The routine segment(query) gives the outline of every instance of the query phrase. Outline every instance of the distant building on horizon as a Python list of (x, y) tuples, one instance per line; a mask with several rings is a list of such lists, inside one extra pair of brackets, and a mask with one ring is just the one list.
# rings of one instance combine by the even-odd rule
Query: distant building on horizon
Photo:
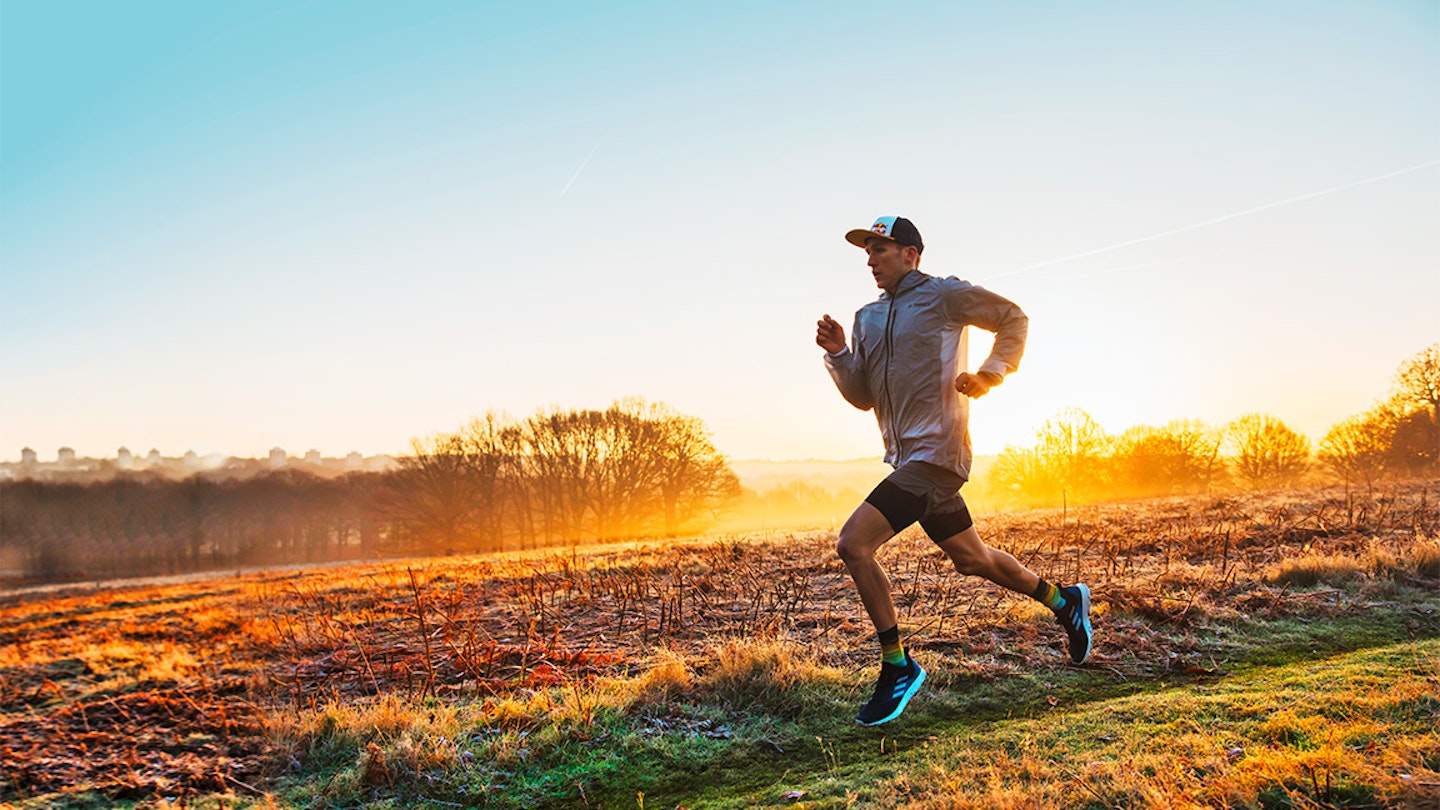
[(184, 456), (164, 457), (158, 448), (152, 448), (143, 459), (124, 446), (119, 447), (111, 457), (80, 457), (69, 446), (58, 448), (56, 461), (41, 461), (33, 448), (23, 447), (18, 462), (0, 461), (0, 479), (91, 483), (137, 472), (177, 481), (192, 476), (203, 476), (214, 479), (242, 479), (284, 469), (299, 469), (322, 478), (331, 478), (351, 473), (386, 473), (399, 467), (395, 458), (385, 454), (366, 456), (358, 451), (352, 451), (342, 457), (326, 457), (317, 449), (310, 449), (292, 459), (282, 447), (272, 448), (266, 456), (244, 458), (229, 456), (216, 452), (203, 456), (193, 449), (185, 451)]

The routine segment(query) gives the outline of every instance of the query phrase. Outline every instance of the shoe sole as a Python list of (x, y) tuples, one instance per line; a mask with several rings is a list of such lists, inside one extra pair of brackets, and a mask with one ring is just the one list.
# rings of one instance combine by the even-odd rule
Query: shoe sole
[(911, 699), (925, 681), (926, 675), (925, 671), (916, 664), (919, 673), (914, 681), (902, 696), (899, 703), (894, 711), (885, 717), (869, 723), (857, 720), (862, 726), (877, 726), (893, 720), (901, 715)]
[(1076, 585), (1081, 595), (1081, 614), (1083, 618), (1083, 627), (1087, 642), (1084, 656), (1078, 661), (1074, 661), (1072, 656), (1072, 662), (1078, 665), (1086, 663), (1093, 647), (1093, 634), (1090, 619), (1091, 598), (1088, 586), (1081, 584)]

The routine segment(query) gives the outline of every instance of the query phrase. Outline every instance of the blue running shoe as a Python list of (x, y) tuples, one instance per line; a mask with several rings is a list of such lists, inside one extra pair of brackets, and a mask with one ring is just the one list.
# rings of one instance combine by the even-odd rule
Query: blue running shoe
[(872, 726), (882, 724), (899, 717), (925, 680), (926, 673), (913, 659), (907, 650), (904, 665), (897, 665), (882, 661), (880, 676), (870, 700), (862, 707), (856, 719), (861, 725)]
[(1060, 593), (1065, 601), (1065, 605), (1055, 612), (1057, 621), (1065, 630), (1068, 637), (1069, 656), (1072, 662), (1078, 665), (1087, 662), (1092, 647), (1093, 636), (1089, 614), (1091, 605), (1090, 592), (1087, 586), (1082, 584), (1060, 588)]

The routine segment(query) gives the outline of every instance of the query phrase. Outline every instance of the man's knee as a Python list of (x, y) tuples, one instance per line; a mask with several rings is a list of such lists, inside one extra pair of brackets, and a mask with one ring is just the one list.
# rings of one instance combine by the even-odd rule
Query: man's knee
[(836, 545), (836, 553), (844, 561), (848, 563), (873, 558), (874, 552), (858, 535), (847, 526), (840, 532)]
[(940, 546), (952, 563), (957, 572), (963, 575), (988, 576), (993, 566), (992, 549), (985, 544), (971, 526), (964, 531), (950, 537), (943, 541)]
[(969, 576), (984, 576), (988, 570), (988, 556), (982, 552), (978, 553), (971, 549), (952, 550), (948, 555), (956, 571), (962, 575)]
[(863, 502), (840, 529), (836, 545), (836, 553), (840, 558), (848, 563), (873, 559), (877, 549), (895, 534), (887, 517), (872, 504), (868, 502)]

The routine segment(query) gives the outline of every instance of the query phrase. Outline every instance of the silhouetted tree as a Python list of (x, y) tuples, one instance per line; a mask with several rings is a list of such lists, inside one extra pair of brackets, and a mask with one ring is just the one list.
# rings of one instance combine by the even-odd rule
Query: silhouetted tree
[(527, 509), (538, 514), (541, 533), (547, 542), (563, 541), (574, 542), (578, 541), (586, 509), (585, 481), (588, 475), (588, 463), (593, 454), (586, 444), (590, 437), (583, 428), (584, 416), (579, 412), (556, 410), (537, 413), (525, 421), (517, 433), (519, 452), (517, 462)]
[(485, 416), (473, 419), (462, 428), (459, 434), (459, 446), (474, 503), (472, 517), (480, 548), (490, 550), (502, 548), (507, 498), (506, 477), (513, 465), (514, 449), (514, 432), (503, 415), (489, 411)]
[(1332, 426), (1321, 440), (1317, 455), (1320, 461), (1348, 486), (1353, 483), (1362, 484), (1368, 489), (1384, 471), (1394, 436), (1396, 425), (1392, 415), (1383, 408), (1378, 408), (1366, 413), (1350, 417)]
[(1035, 447), (1006, 446), (989, 472), (993, 488), (1003, 499), (1022, 504), (1058, 504), (1062, 502), (1098, 498), (1111, 493), (1109, 483), (1111, 463), (1108, 454), (1111, 440), (1089, 414), (1080, 409), (1068, 408), (1047, 421), (1037, 433)]
[(478, 534), (476, 515), (484, 501), (466, 454), (465, 440), (461, 433), (443, 433), (411, 440), (411, 453), (398, 459), (400, 468), (391, 479), (391, 496), (387, 502), (388, 515), (399, 525), (406, 550), (433, 552), (463, 548), (472, 550), (473, 539)]
[(704, 515), (714, 520), (718, 509), (739, 496), (741, 491), (738, 477), (731, 470), (728, 460), (714, 447), (708, 430), (699, 418), (682, 415), (662, 404), (647, 405), (641, 400), (622, 402), (619, 407), (628, 410), (648, 428), (646, 439), (647, 471), (653, 478), (652, 486), (659, 497), (665, 535), (675, 537), (682, 525)]
[(1044, 456), (1038, 448), (1011, 445), (1005, 448), (997, 458), (989, 473), (993, 487), (1002, 499), (1019, 504), (1058, 503), (1063, 495), (1063, 483), (1046, 463)]
[(1176, 494), (1207, 491), (1210, 486), (1217, 464), (1220, 435), (1197, 420), (1177, 420), (1158, 428), (1144, 425), (1131, 428), (1115, 440), (1111, 447), (1111, 459), (1117, 481), (1127, 494)]
[(1057, 482), (1070, 497), (1083, 497), (1101, 494), (1105, 489), (1105, 459), (1108, 439), (1103, 429), (1088, 413), (1077, 408), (1069, 408), (1047, 421), (1037, 434), (1037, 449), (1042, 463), (1049, 473), (1048, 477)]
[(1425, 348), (1414, 357), (1402, 363), (1396, 373), (1396, 385), (1400, 395), (1416, 404), (1428, 407), (1431, 431), (1430, 457), (1433, 461), (1440, 460), (1440, 342)]
[(1305, 473), (1309, 457), (1309, 440), (1274, 417), (1261, 414), (1252, 414), (1238, 418), (1226, 427), (1226, 438), (1233, 451), (1233, 463), (1238, 476), (1255, 488), (1292, 485)]
[(649, 518), (659, 511), (659, 494), (655, 481), (660, 458), (659, 425), (643, 415), (643, 405), (627, 408), (618, 403), (603, 411), (583, 411), (573, 425), (582, 438), (575, 445), (583, 450), (579, 490), (592, 517), (596, 537), (605, 538), (642, 533)]
[(630, 398), (602, 410), (545, 410), (515, 425), (492, 413), (453, 434), (441, 434), (416, 442), (394, 480), (387, 507), (415, 535), (458, 536), (477, 531), (488, 548), (501, 547), (506, 526), (513, 526), (523, 547), (538, 542), (577, 542), (584, 536), (607, 538), (640, 534), (661, 529), (674, 534), (683, 525), (708, 515), (739, 494), (738, 479), (712, 443), (702, 422), (661, 405)]

